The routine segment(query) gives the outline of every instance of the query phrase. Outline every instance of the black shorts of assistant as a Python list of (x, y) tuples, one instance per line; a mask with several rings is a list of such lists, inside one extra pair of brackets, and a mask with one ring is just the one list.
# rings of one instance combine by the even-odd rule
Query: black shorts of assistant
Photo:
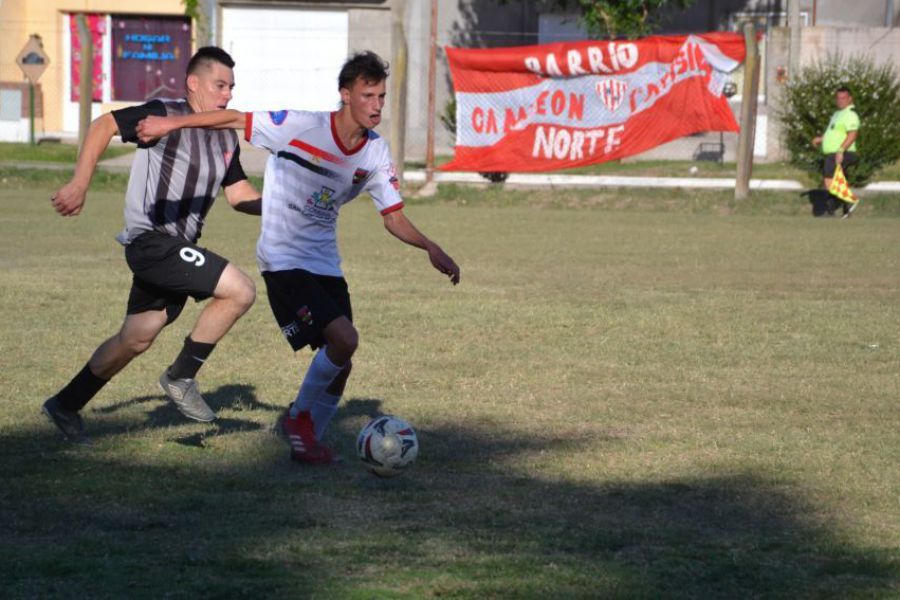
[[(823, 170), (822, 173), (824, 178), (833, 178), (836, 168), (836, 154), (827, 154), (824, 158)], [(858, 157), (857, 153), (851, 152), (845, 152), (843, 157), (842, 166), (843, 170), (846, 172), (848, 168), (858, 163)]]
[(225, 258), (182, 238), (177, 238), (160, 232), (150, 231), (137, 236), (125, 249), (125, 258), (133, 274), (133, 281), (128, 301), (127, 314), (166, 309), (167, 315), (167, 324), (172, 323), (181, 312), (189, 295), (199, 301), (211, 297), (228, 262)]
[(293, 350), (297, 351), (307, 345), (314, 349), (324, 346), (325, 341), (322, 333), (326, 326), (343, 315), (352, 321), (352, 308), (347, 284), (344, 278), (320, 275), (299, 269), (280, 271), (268, 271), (261, 273), (266, 285), (269, 302), (278, 325)]

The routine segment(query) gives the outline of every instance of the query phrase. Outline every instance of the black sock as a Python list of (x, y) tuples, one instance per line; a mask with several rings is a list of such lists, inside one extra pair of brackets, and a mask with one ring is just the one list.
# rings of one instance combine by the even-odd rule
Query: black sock
[(203, 343), (193, 341), (188, 335), (185, 339), (183, 348), (174, 362), (168, 369), (168, 373), (171, 378), (178, 379), (194, 378), (197, 372), (214, 349), (216, 344)]
[(63, 388), (57, 394), (57, 399), (60, 405), (67, 410), (74, 411), (79, 411), (97, 394), (108, 381), (101, 378), (93, 374), (87, 363), (82, 370)]

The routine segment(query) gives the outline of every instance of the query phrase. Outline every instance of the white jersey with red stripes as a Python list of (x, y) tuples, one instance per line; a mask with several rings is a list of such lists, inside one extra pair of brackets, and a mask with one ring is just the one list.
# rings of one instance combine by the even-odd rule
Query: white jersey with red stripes
[(275, 112), (256, 112), (246, 114), (245, 138), (252, 144), (270, 151), (265, 173), (261, 232), (257, 247), (257, 261), (262, 272), (302, 269), (321, 275), (342, 276), (336, 234), (336, 222), (340, 207), (363, 192), (368, 192), (382, 215), (401, 209), (403, 205), (395, 172), (387, 143), (371, 129), (356, 148), (346, 149), (337, 136), (334, 121), (335, 113), (283, 110)]

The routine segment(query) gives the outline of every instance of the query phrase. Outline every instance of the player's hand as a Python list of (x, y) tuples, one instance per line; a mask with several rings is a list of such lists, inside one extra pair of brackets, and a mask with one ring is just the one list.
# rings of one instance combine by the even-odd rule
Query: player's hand
[(835, 155), (835, 162), (838, 166), (842, 165), (844, 155), (843, 151), (838, 151)]
[(154, 115), (149, 115), (140, 121), (136, 128), (137, 137), (143, 143), (148, 143), (156, 140), (168, 135), (171, 131), (168, 118)]
[(431, 245), (428, 249), (429, 258), (434, 268), (448, 276), (453, 285), (459, 284), (460, 278), (460, 269), (452, 259), (437, 245)]
[(812, 143), (813, 146), (818, 146), (820, 145), (822, 141), (822, 137), (820, 136), (816, 136), (818, 137), (813, 138)]
[(52, 195), (50, 199), (55, 210), (62, 216), (75, 216), (80, 213), (86, 198), (86, 187), (80, 185), (73, 182), (69, 182)]

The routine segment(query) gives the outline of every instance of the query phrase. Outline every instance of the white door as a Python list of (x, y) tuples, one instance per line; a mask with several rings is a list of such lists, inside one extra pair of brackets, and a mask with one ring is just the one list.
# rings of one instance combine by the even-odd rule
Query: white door
[(246, 111), (290, 109), (317, 110), (335, 110), (339, 101), (337, 86), (337, 76), (348, 55), (348, 37), (349, 19), (347, 11), (326, 11), (290, 8), (262, 8), (222, 7), (221, 33), (222, 46), (236, 62), (234, 97), (229, 107)]

